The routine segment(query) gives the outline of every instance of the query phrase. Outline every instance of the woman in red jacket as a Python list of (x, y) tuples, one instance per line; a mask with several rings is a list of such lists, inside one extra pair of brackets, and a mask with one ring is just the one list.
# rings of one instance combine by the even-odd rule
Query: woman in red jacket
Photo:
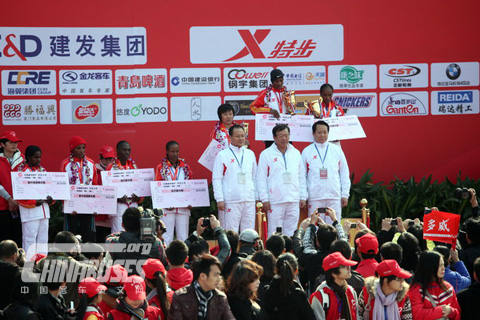
[(150, 306), (154, 306), (159, 308), (161, 313), (161, 320), (168, 320), (168, 312), (170, 308), (170, 303), (173, 295), (173, 291), (168, 288), (165, 280), (166, 270), (164, 266), (160, 260), (151, 258), (146, 260), (142, 267), (144, 273), (145, 281), (147, 285), (151, 290), (146, 299)]
[(451, 319), (458, 320), (461, 318), (460, 309), (453, 287), (443, 279), (445, 271), (443, 258), (439, 253), (432, 251), (424, 251), (421, 255), (417, 266), (412, 285), (409, 292), (409, 296), (412, 307), (413, 319), (432, 320), (441, 319)]
[(89, 277), (84, 279), (80, 282), (78, 286), (79, 300), (80, 300), (79, 305), (77, 309), (77, 320), (104, 320), (104, 315), (102, 311), (98, 306), (102, 299), (103, 292), (105, 292), (107, 288), (99, 283), (94, 277)]

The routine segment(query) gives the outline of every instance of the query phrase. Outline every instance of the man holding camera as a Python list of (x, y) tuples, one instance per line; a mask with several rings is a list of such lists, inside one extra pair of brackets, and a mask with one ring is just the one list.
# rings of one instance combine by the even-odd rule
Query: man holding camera
[[(341, 219), (341, 208), (347, 206), (351, 184), (349, 176), (349, 168), (344, 154), (341, 148), (328, 142), (329, 124), (321, 120), (314, 123), (312, 127), (314, 142), (303, 150), (302, 155), (304, 165), (306, 169), (306, 176), (308, 196), (308, 211), (309, 216), (319, 208), (319, 213), (325, 214), (325, 208), (331, 208), (336, 212), (338, 221)], [(332, 225), (332, 221), (328, 215), (325, 215), (325, 222)]]

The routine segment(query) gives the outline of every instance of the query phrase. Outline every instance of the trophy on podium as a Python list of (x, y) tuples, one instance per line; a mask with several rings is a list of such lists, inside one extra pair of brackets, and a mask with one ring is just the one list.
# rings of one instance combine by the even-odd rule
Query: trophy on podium
[(370, 228), (370, 209), (369, 209), (365, 207), (369, 204), (368, 203), (367, 199), (364, 198), (360, 200), (360, 206), (362, 207), (361, 212), (362, 210), (362, 223), (366, 225), (367, 228)]
[(263, 240), (263, 242), (265, 242), (268, 234), (267, 228), (267, 224), (266, 215), (262, 210), (263, 208), (263, 204), (259, 201), (256, 205), (257, 210), (256, 214), (257, 218), (257, 226), (258, 230), (257, 231), (259, 235), (259, 238)]

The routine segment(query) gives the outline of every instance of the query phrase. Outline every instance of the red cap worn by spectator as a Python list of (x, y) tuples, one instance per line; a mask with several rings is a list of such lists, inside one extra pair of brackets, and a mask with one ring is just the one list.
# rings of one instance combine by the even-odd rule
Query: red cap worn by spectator
[(396, 260), (390, 259), (388, 259), (383, 261), (377, 266), (376, 271), (379, 277), (385, 277), (393, 275), (400, 278), (407, 279), (413, 276), (412, 275), (412, 274), (402, 269), (398, 264)]
[(379, 246), (378, 241), (376, 237), (370, 233), (366, 233), (366, 234), (362, 236), (355, 241), (360, 251), (361, 252), (367, 254), (377, 254), (379, 250)]
[(0, 136), (0, 140), (7, 139), (8, 141), (15, 142), (21, 142), (22, 140), (18, 138), (15, 132), (13, 131), (4, 131), (1, 137)]
[(96, 279), (92, 277), (89, 277), (84, 279), (79, 283), (78, 288), (78, 293), (81, 294), (87, 294), (88, 297), (91, 298), (102, 292), (106, 291), (107, 289), (105, 286), (100, 284)]
[(166, 270), (163, 264), (158, 259), (154, 259), (150, 258), (151, 259), (147, 259), (147, 260), (142, 267), (143, 270), (145, 275), (145, 278), (150, 279), (154, 279), (155, 277), (155, 273), (157, 272), (161, 272), (165, 277)]
[(101, 155), (104, 159), (111, 158), (115, 158), (115, 155), (113, 147), (109, 146), (103, 146), (101, 149), (100, 153)]
[(144, 300), (146, 297), (146, 285), (144, 279), (137, 275), (132, 275), (127, 278), (124, 284), (123, 289), (129, 299), (134, 300)]
[(105, 284), (115, 286), (123, 285), (128, 276), (128, 274), (124, 267), (118, 264), (115, 264), (107, 269), (105, 274), (106, 278)]
[(340, 252), (334, 252), (325, 257), (322, 264), (322, 268), (326, 271), (340, 266), (353, 266), (357, 264), (357, 262), (355, 261), (346, 259)]
[(69, 150), (71, 151), (81, 144), (85, 144), (86, 147), (86, 140), (79, 136), (73, 136), (70, 141), (69, 144)]

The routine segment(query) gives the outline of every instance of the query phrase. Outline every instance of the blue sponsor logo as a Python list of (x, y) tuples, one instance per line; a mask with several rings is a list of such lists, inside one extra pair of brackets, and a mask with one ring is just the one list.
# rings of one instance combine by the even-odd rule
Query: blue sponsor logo
[(172, 85), (176, 86), (179, 85), (180, 81), (179, 77), (173, 77), (171, 81)]
[(441, 103), (472, 103), (473, 101), (473, 91), (451, 91), (449, 92), (438, 92), (438, 102)]
[(50, 83), (51, 71), (10, 71), (8, 75), (8, 79), (7, 83), (10, 85), (30, 85), (28, 84), (37, 85), (47, 85)]

